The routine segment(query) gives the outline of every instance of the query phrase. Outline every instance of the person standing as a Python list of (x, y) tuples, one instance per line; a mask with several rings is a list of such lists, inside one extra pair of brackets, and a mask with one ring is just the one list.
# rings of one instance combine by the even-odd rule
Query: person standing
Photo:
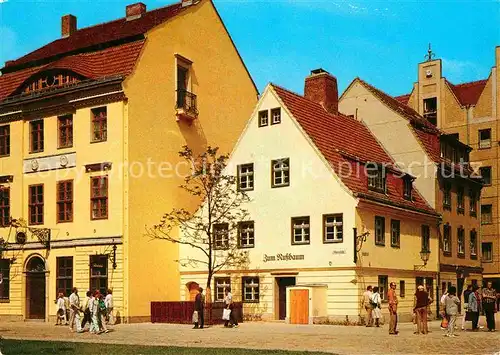
[(397, 311), (398, 301), (396, 293), (396, 283), (392, 282), (390, 284), (390, 288), (388, 292), (389, 311), (390, 315), (389, 334), (393, 335), (397, 335), (399, 333), (397, 329)]
[(468, 302), (470, 294), (472, 291), (472, 285), (468, 285), (466, 290), (463, 293), (463, 303), (464, 301), (463, 308), (462, 313), (463, 313), (461, 329), (464, 330), (465, 330), (465, 322), (467, 321), (468, 307)]
[(234, 308), (233, 299), (230, 286), (229, 287), (225, 289), (225, 296), (224, 301), (227, 309), (231, 310), (230, 315), (230, 319), (225, 321), (225, 322), (224, 326), (228, 328), (230, 323), (232, 327), (238, 328), (238, 323), (234, 314)]
[(108, 333), (109, 331), (107, 328), (106, 323), (106, 319), (107, 311), (104, 299), (105, 298), (103, 294), (99, 293), (98, 302), (98, 320), (100, 332), (103, 332)]
[(77, 332), (81, 332), (80, 323), (80, 318), (79, 313), (81, 308), (80, 306), (80, 302), (78, 294), (78, 290), (75, 286), (72, 290), (72, 293), (69, 298), (70, 308), (70, 318), (69, 322), (70, 322), (69, 326), (71, 331), (74, 331), (75, 325), (76, 323), (76, 330)]
[(482, 300), (483, 308), (486, 318), (487, 325), (488, 331), (493, 332), (495, 331), (495, 313), (496, 291), (492, 287), (492, 283), (493, 282), (489, 281), (486, 288), (483, 288), (482, 295)]
[(64, 297), (64, 295), (61, 291), (58, 295), (57, 304), (57, 315), (56, 326), (60, 324), (63, 325), (63, 320), (65, 325), (69, 325), (66, 316), (66, 307)]
[(194, 329), (203, 329), (204, 327), (204, 303), (205, 299), (203, 293), (203, 288), (200, 287), (198, 293), (195, 298), (195, 310), (198, 314), (198, 320), (199, 321), (195, 322)]
[(84, 302), (83, 311), (83, 319), (81, 324), (81, 328), (82, 330), (84, 329), (87, 322), (91, 325), (90, 301), (91, 303), (92, 297), (92, 293), (89, 291), (86, 292), (86, 297)]
[(423, 285), (418, 285), (417, 290), (414, 297), (414, 312), (416, 316), (417, 330), (414, 334), (428, 334), (427, 313), (427, 307), (431, 302), (428, 292), (426, 292)]
[(365, 321), (366, 325), (366, 327), (371, 327), (373, 324), (373, 317), (372, 313), (374, 308), (370, 301), (371, 301), (372, 293), (372, 287), (373, 286), (369, 285), (364, 293), (363, 293), (361, 302), (363, 307), (364, 307), (367, 314), (367, 317)]
[(99, 296), (99, 292), (100, 291), (96, 290), (91, 298), (89, 302), (89, 309), (91, 317), (91, 320), (89, 332), (93, 334), (99, 334), (99, 322), (98, 318), (99, 312), (99, 304), (98, 300)]
[(458, 313), (458, 306), (460, 305), (460, 301), (456, 294), (456, 287), (452, 286), (448, 291), (448, 295), (445, 301), (446, 310), (446, 314), (449, 316), (448, 329), (447, 333), (445, 335), (449, 337), (453, 337), (457, 336), (454, 333), (456, 320)]
[(373, 307), (372, 315), (375, 322), (376, 327), (380, 327), (380, 319), (382, 315), (381, 310), (381, 298), (379, 293), (379, 289), (377, 286), (372, 289), (371, 303)]
[(115, 321), (113, 313), (113, 300), (112, 291), (113, 290), (109, 289), (107, 290), (107, 294), (105, 298), (105, 303), (107, 315), (108, 324), (113, 325), (115, 324)]
[(479, 331), (478, 324), (480, 308), (479, 298), (477, 290), (478, 290), (478, 286), (477, 285), (473, 285), (472, 291), (469, 295), (468, 304), (468, 309), (471, 315), (472, 327), (472, 331)]
[(446, 307), (445, 303), (446, 299), (448, 296), (449, 289), (445, 292), (444, 292), (440, 299), (440, 308), (442, 320), (440, 328), (443, 330), (447, 330), (448, 328), (449, 317), (446, 313)]

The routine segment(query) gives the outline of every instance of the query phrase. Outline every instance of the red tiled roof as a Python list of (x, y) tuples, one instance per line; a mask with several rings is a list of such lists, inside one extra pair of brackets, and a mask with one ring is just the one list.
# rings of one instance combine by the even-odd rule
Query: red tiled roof
[(125, 76), (129, 75), (132, 71), (143, 46), (144, 40), (137, 41), (109, 48), (96, 52), (79, 54), (65, 57), (44, 65), (29, 68), (17, 71), (0, 76), (0, 101), (10, 95), (32, 76), (40, 72), (51, 69), (62, 69), (69, 70), (90, 79), (96, 79), (109, 76), (116, 76), (121, 75)]
[(456, 85), (453, 84), (447, 80), (446, 81), (448, 85), (462, 106), (476, 105), (478, 101), (480, 96), (484, 89), (488, 80), (486, 79), (477, 81), (464, 83)]
[(395, 175), (395, 172), (391, 170), (387, 172), (387, 190), (386, 194), (374, 192), (368, 189), (368, 180), (364, 167), (365, 162), (385, 163), (392, 166), (393, 161), (364, 124), (356, 119), (342, 115), (333, 115), (329, 113), (319, 104), (278, 86), (270, 84), (283, 103), (301, 126), (346, 186), (352, 191), (366, 198), (409, 209), (423, 211), (434, 214), (435, 212), (424, 200), (416, 190), (413, 196), (413, 202), (403, 199), (403, 180)]
[(406, 95), (402, 95), (394, 97), (394, 99), (395, 99), (401, 103), (407, 105), (411, 94), (404, 94)]
[(140, 18), (128, 21), (124, 18), (109, 22), (85, 28), (80, 29), (67, 38), (60, 38), (16, 60), (9, 62), (6, 68), (21, 65), (80, 50), (101, 44), (117, 41), (144, 34), (156, 26), (175, 16), (184, 9), (179, 2), (169, 6), (153, 10), (145, 13)]

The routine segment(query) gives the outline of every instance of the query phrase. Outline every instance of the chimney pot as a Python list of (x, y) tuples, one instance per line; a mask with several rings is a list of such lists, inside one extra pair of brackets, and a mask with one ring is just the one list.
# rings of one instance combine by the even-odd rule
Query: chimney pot
[(338, 96), (337, 79), (332, 75), (322, 68), (319, 68), (311, 71), (311, 76), (306, 77), (305, 81), (304, 96), (308, 99), (318, 103), (322, 105), (326, 111), (332, 114), (338, 114)]
[(146, 6), (144, 3), (140, 2), (136, 3), (126, 6), (126, 18), (128, 21), (140, 18), (142, 15), (146, 13)]
[(69, 37), (70, 36), (77, 31), (77, 18), (74, 16), (70, 14), (63, 16), (61, 20), (61, 34), (63, 38)]

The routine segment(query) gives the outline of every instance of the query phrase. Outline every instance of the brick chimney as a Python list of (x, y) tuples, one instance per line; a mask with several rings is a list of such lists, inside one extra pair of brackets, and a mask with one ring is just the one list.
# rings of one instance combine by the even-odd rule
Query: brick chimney
[(77, 31), (77, 18), (74, 16), (70, 14), (63, 16), (61, 20), (61, 34), (63, 38), (69, 37), (70, 36)]
[(334, 114), (338, 114), (338, 96), (337, 79), (332, 75), (323, 69), (319, 68), (311, 71), (311, 75), (305, 78), (304, 96), (308, 99), (321, 104), (327, 112)]
[(126, 17), (127, 21), (128, 21), (140, 18), (142, 15), (146, 13), (146, 6), (144, 3), (140, 2), (138, 3), (137, 3), (126, 6)]

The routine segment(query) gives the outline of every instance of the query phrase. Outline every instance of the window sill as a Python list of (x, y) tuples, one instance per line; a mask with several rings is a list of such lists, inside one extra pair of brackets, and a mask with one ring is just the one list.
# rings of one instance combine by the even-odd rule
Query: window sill
[(489, 149), (491, 148), (491, 144), (490, 146), (486, 146), (482, 147), (480, 146), (479, 145), (478, 150), (482, 150)]
[(292, 244), (292, 246), (296, 245), (294, 246), (299, 245), (310, 245), (310, 242), (301, 242), (303, 243), (297, 242), (292, 242), (291, 246)]
[(373, 191), (379, 193), (385, 194), (386, 193), (385, 189), (373, 187), (368, 186), (368, 190)]
[(443, 251), (443, 256), (450, 257), (452, 256), (452, 253), (451, 252)]
[(92, 222), (93, 221), (106, 220), (108, 219), (107, 215), (106, 217), (91, 217)]
[(253, 191), (254, 190), (253, 186), (252, 188), (238, 188), (238, 191), (243, 192)]
[(481, 260), (482, 263), (493, 263), (493, 260)]
[(375, 245), (378, 246), (385, 247), (385, 241), (384, 243), (382, 242), (375, 242)]
[(0, 303), (10, 303), (10, 299), (0, 299)]
[(287, 184), (283, 184), (279, 185), (272, 184), (272, 186), (270, 187), (274, 188), (278, 188), (291, 186), (290, 185), (288, 182)]
[(10, 154), (5, 154), (7, 155), (0, 155), (0, 158), (5, 158), (10, 157)]
[(477, 260), (478, 259), (477, 255), (470, 255), (470, 259), (473, 260)]
[(73, 148), (73, 145), (68, 145), (70, 146), (61, 146), (56, 149), (61, 150)]
[(58, 221), (55, 223), (59, 224), (68, 223), (72, 223), (73, 222), (73, 218), (72, 220), (64, 221)]
[(254, 301), (250, 301), (244, 300), (241, 302), (246, 304), (247, 303), (253, 304), (257, 304), (261, 302), (258, 300)]
[(323, 243), (326, 244), (336, 244), (343, 243), (343, 239), (341, 240), (323, 240)]
[(465, 253), (459, 253), (458, 252), (457, 257), (461, 259), (465, 259)]
[(494, 223), (490, 222), (481, 222), (481, 225), (491, 225)]
[(90, 144), (94, 144), (99, 143), (107, 142), (107, 138), (106, 140), (102, 140), (90, 141)]
[(255, 245), (250, 245), (252, 246), (238, 246), (238, 249), (250, 249), (255, 248)]
[(398, 244), (399, 245), (393, 244), (391, 244), (392, 249), (393, 248), (400, 249), (400, 245)]

